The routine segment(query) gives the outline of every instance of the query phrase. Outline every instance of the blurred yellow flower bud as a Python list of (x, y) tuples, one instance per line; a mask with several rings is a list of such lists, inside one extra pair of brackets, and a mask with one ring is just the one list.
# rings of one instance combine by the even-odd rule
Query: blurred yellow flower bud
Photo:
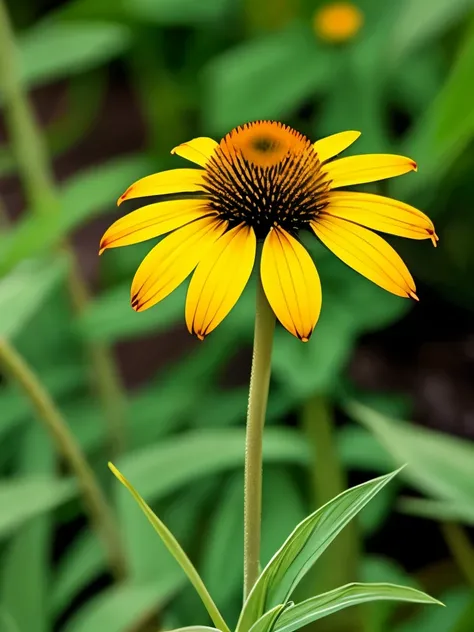
[(313, 19), (313, 28), (318, 37), (328, 42), (339, 43), (347, 41), (355, 37), (363, 25), (364, 17), (360, 9), (355, 5), (349, 2), (333, 2), (322, 7), (315, 12)]

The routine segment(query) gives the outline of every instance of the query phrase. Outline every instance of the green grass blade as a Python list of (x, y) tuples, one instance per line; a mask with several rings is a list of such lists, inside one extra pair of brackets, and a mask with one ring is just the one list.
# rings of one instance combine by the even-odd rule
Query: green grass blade
[(126, 487), (138, 504), (170, 552), (184, 571), (197, 592), (216, 627), (223, 632), (230, 632), (216, 605), (212, 599), (194, 566), (169, 530), (159, 519), (126, 478), (115, 467), (112, 463), (109, 463), (109, 467), (118, 480)]

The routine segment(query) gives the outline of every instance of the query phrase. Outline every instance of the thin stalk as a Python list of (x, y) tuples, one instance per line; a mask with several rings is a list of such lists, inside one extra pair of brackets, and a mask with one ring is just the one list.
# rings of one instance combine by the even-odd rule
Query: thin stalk
[(443, 522), (441, 526), (442, 533), (448, 547), (455, 562), (469, 584), (474, 588), (474, 548), (464, 529), (458, 524), (451, 522)]
[[(316, 393), (306, 401), (302, 409), (301, 422), (312, 453), (311, 478), (313, 501), (316, 508), (321, 506), (342, 492), (347, 488), (346, 476), (339, 457), (335, 437), (335, 426), (332, 408), (326, 397)], [(357, 567), (358, 545), (356, 526), (353, 522), (348, 525), (322, 557), (321, 571), (313, 574), (315, 586), (310, 587), (312, 594), (326, 591), (357, 580)], [(322, 625), (332, 629), (336, 622), (342, 629), (346, 628), (344, 619), (346, 615), (342, 613), (338, 616), (328, 618), (327, 623)], [(354, 616), (352, 612), (352, 627), (354, 624)]]
[(259, 278), (257, 290), (256, 309), (252, 365), (250, 382), (246, 431), (245, 464), (244, 519), (244, 600), (248, 595), (260, 574), (261, 511), (262, 497), (262, 444), (271, 370), (271, 359), (274, 329), (275, 325), (275, 317), (270, 307)]
[[(26, 95), (21, 79), (17, 48), (4, 0), (0, 0), (0, 88), (4, 101), (4, 110), (11, 144), (19, 169), (19, 173), (31, 208), (36, 214), (60, 213), (60, 200), (55, 187), (54, 180), (45, 145)], [(111, 441), (116, 451), (124, 444), (124, 421), (125, 399), (110, 351), (105, 345), (89, 345), (88, 352), (94, 373), (92, 382), (95, 386), (108, 424)], [(80, 315), (90, 299), (87, 287), (75, 261), (75, 255), (70, 245), (66, 243), (61, 246), (70, 256), (71, 266), (69, 278), (69, 290), (74, 310)]]
[(58, 451), (67, 462), (76, 477), (82, 492), (84, 503), (92, 524), (101, 540), (112, 571), (118, 580), (124, 578), (126, 573), (126, 559), (123, 552), (119, 534), (116, 528), (113, 515), (89, 465), (85, 457), (60, 412), (57, 408), (35, 373), (13, 346), (5, 338), (0, 338), (0, 364), (8, 375), (17, 382), (25, 394), (38, 418), (54, 442)]

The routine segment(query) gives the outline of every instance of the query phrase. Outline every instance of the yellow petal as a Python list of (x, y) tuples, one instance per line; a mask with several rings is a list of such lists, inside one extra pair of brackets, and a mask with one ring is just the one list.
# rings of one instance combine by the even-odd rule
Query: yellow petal
[(313, 146), (321, 163), (337, 155), (346, 149), (358, 139), (361, 133), (357, 131), (347, 131), (335, 134), (334, 134), (315, 142)]
[(431, 239), (435, 247), (438, 239), (432, 221), (425, 214), (414, 207), (399, 201), (378, 195), (346, 191), (333, 191), (328, 194), (328, 204), (321, 213), (348, 220), (375, 230), (403, 237), (414, 239)]
[(108, 248), (112, 248), (134, 244), (165, 234), (211, 213), (202, 200), (174, 200), (149, 205), (122, 217), (112, 224), (102, 237), (99, 254)]
[(186, 302), (186, 321), (189, 331), (202, 340), (207, 335), (221, 322), (234, 306), (245, 288), (253, 268), (256, 250), (256, 237), (252, 228), (241, 223), (220, 237), (207, 252), (205, 257), (201, 260), (194, 273), (189, 286)]
[(358, 225), (336, 217), (320, 215), (311, 225), (315, 233), (328, 248), (345, 263), (377, 285), (399, 296), (417, 298), (415, 293), (416, 289), (413, 279), (404, 262), (396, 252), (383, 238), (369, 230)]
[(131, 305), (137, 311), (144, 311), (164, 298), (174, 290), (193, 270), (212, 244), (226, 230), (227, 222), (218, 221), (215, 217), (206, 217), (181, 228), (164, 239), (152, 249), (142, 262), (137, 271), (133, 280), (131, 290)]
[(219, 143), (210, 138), (204, 137), (198, 137), (174, 148), (171, 152), (171, 154), (177, 154), (183, 158), (199, 165), (205, 167)]
[(270, 231), (265, 240), (263, 247), (261, 263), (261, 277), (264, 290), (268, 300), (275, 314), (284, 327), (291, 333), (303, 341), (308, 341), (319, 317), (322, 299), (320, 279), (312, 259), (306, 250), (298, 241), (282, 228), (276, 227)]
[(401, 175), (417, 169), (417, 165), (412, 159), (401, 156), (389, 154), (366, 154), (338, 159), (323, 166), (331, 182), (331, 189), (346, 186), (378, 181), (384, 179)]
[(119, 206), (123, 201), (131, 199), (149, 196), (177, 193), (202, 192), (202, 177), (205, 171), (196, 169), (174, 169), (150, 175), (139, 180), (130, 186), (120, 197), (117, 202)]

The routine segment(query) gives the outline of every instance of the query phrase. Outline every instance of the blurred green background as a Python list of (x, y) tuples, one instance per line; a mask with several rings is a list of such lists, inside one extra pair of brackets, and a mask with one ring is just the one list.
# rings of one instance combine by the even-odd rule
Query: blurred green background
[(150, 243), (96, 255), (101, 234), (119, 214), (114, 201), (134, 180), (161, 169), (185, 166), (168, 152), (174, 146), (200, 134), (219, 138), (237, 124), (261, 118), (282, 120), (314, 139), (349, 128), (363, 131), (351, 153), (394, 152), (416, 159), (420, 172), (367, 189), (406, 200), (424, 210), (434, 221), (441, 241), (435, 251), (429, 243), (391, 240), (406, 260), (418, 283), (419, 305), (391, 296), (345, 267), (314, 240), (308, 241), (324, 285), (322, 317), (309, 344), (304, 345), (277, 327), (265, 447), (263, 555), (265, 563), (293, 527), (311, 511), (349, 485), (408, 462), (404, 472), (366, 508), (357, 524), (341, 535), (303, 587), (303, 597), (348, 581), (391, 581), (421, 588), (447, 603), (444, 609), (373, 604), (318, 623), (318, 629), (351, 632), (472, 632), (474, 628), (474, 553), (471, 540), (474, 512), (474, 0), (354, 0), (363, 15), (363, 26), (353, 39), (339, 45), (323, 41), (313, 28), (315, 14), (326, 2), (307, 0), (11, 0), (5, 3), (16, 35), (17, 59), (2, 38), (0, 59), (5, 75), (18, 77), (32, 104), (41, 133), (39, 147), (32, 131), (16, 125), (0, 91), (0, 227), (0, 348), (4, 340), (27, 362), (44, 392), (48, 392), (92, 468), (112, 509), (127, 567), (125, 580), (116, 581), (102, 546), (88, 520), (77, 481), (24, 391), (7, 369), (0, 379), (0, 632), (149, 632), (209, 622), (185, 577), (138, 510), (105, 467), (112, 458), (180, 540), (198, 568), (225, 617), (234, 623), (241, 604), (244, 429), (253, 324), (254, 284), (250, 284), (233, 312), (203, 344), (191, 339), (184, 326), (184, 286), (146, 313), (136, 314), (129, 306), (130, 281)]

